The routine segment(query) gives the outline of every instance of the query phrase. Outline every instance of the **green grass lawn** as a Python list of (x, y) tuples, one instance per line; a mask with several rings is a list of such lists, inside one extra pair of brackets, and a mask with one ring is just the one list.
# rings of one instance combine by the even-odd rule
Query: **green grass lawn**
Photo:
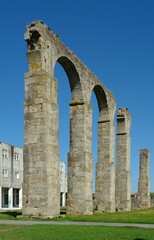
[(143, 210), (137, 210), (126, 212), (122, 212), (108, 213), (95, 213), (91, 216), (87, 216), (81, 215), (82, 216), (77, 216), (65, 215), (67, 216), (63, 219), (57, 219), (60, 221), (87, 221), (94, 222), (110, 222), (129, 223), (143, 223), (154, 224), (154, 207), (153, 209)]
[[(79, 221), (98, 222), (111, 222), (130, 223), (143, 223), (154, 224), (154, 208), (151, 209), (145, 210), (137, 210), (128, 212), (124, 212), (106, 213), (94, 213), (93, 215), (89, 216), (82, 215), (80, 216), (71, 215), (67, 215), (63, 218), (56, 218), (52, 220), (63, 221)], [(21, 215), (21, 212), (8, 212), (4, 213), (0, 213), (0, 219), (8, 220), (15, 219), (17, 215)]]
[(41, 225), (25, 226), (13, 225), (15, 226), (9, 225), (0, 225), (0, 240), (15, 240), (13, 239), (20, 240), (50, 240), (48, 239), (57, 240), (89, 240), (154, 240), (154, 229), (145, 229), (129, 227), (105, 227), (83, 226), (69, 226), (47, 225)]
[[(77, 226), (45, 225), (35, 225), (31, 226), (21, 225), (0, 225), (0, 240), (15, 240), (13, 239), (20, 240), (46, 240), (50, 239), (55, 240), (64, 239), (77, 240), (83, 239), (91, 240), (91, 239), (95, 240), (99, 239), (104, 240), (154, 240), (154, 229), (147, 229), (131, 227), (112, 227), (90, 226)], [(59, 221), (71, 221), (106, 222), (139, 223), (149, 223), (154, 224), (154, 209), (150, 209), (148, 210), (144, 210), (127, 212), (105, 213), (95, 213), (91, 216), (72, 216), (66, 215), (65, 218), (59, 218), (53, 219)], [(17, 215), (21, 215), (20, 212), (4, 212), (0, 214), (0, 219), (9, 220), (15, 220)]]

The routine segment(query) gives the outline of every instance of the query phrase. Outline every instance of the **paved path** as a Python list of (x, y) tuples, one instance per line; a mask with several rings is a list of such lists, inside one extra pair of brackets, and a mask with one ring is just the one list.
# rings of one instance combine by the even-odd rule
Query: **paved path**
[(17, 220), (0, 220), (0, 224), (18, 225), (67, 225), (90, 226), (104, 226), (121, 227), (131, 227), (148, 228), (153, 228), (154, 230), (154, 224), (142, 224), (124, 223), (116, 223), (98, 222), (86, 222), (64, 221), (35, 221)]

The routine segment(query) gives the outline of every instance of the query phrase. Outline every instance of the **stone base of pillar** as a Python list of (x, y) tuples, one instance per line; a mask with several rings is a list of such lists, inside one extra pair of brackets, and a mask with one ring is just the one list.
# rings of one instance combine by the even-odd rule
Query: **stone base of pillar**
[(21, 219), (50, 219), (63, 217), (65, 216), (63, 216), (59, 214), (60, 215), (56, 215), (50, 216), (52, 215), (48, 216), (44, 216), (38, 215), (40, 216), (36, 215), (37, 216), (33, 215), (17, 215), (16, 218)]
[(104, 167), (104, 169), (103, 170), (101, 164), (97, 163), (97, 167), (96, 186), (96, 196), (95, 194), (96, 200), (96, 206), (98, 210), (98, 212), (115, 212), (115, 172), (113, 163), (108, 163), (108, 166)]
[(36, 208), (36, 209), (33, 207), (24, 207), (22, 210), (22, 214), (23, 218), (27, 217), (28, 215), (28, 217), (39, 218), (51, 218), (59, 216), (60, 212), (60, 209), (57, 213), (57, 211), (53, 211), (53, 208), (46, 207), (42, 208), (38, 209), (40, 208)]
[(99, 209), (96, 211), (101, 213), (102, 212), (115, 212), (115, 206), (113, 202), (112, 201), (108, 201), (104, 200), (105, 201), (101, 200), (99, 201), (98, 199), (97, 202), (97, 208)]
[[(44, 191), (44, 195), (36, 195), (35, 196), (34, 191), (33, 194), (30, 194), (32, 191), (32, 187), (35, 188), (35, 185), (37, 184), (31, 184), (31, 189), (27, 190), (27, 185), (25, 182), (23, 185), (23, 201), (22, 215), (24, 216), (47, 217), (45, 218), (50, 217), (56, 216), (60, 214), (60, 197), (58, 198), (59, 197), (55, 194), (53, 197), (52, 188), (48, 193)], [(42, 189), (41, 187), (41, 183), (40, 186), (40, 192), (43, 191), (43, 186), (45, 190), (45, 184), (42, 184)], [(27, 196), (26, 194), (28, 193), (29, 193)], [(38, 189), (39, 189), (39, 188), (37, 185)], [(33, 191), (35, 190), (33, 188)], [(60, 196), (60, 193), (59, 194)]]
[(125, 211), (131, 211), (131, 202), (129, 201), (122, 201), (118, 204), (115, 204), (119, 206), (117, 207), (116, 205), (116, 209), (118, 212), (118, 210), (122, 211), (120, 210)]
[(68, 183), (67, 204), (67, 214), (93, 215), (93, 212), (92, 189), (92, 154), (88, 153), (87, 152), (78, 154), (79, 153), (74, 153), (70, 152), (68, 155)]
[(115, 198), (116, 210), (130, 211), (131, 209), (131, 195), (130, 178), (131, 174), (130, 171), (126, 171), (126, 170), (121, 169), (118, 171), (116, 171), (115, 194)]
[(151, 203), (150, 198), (145, 200), (142, 200), (142, 197), (139, 205), (140, 209), (147, 209), (151, 207)]
[[(78, 201), (78, 203), (77, 203), (77, 199), (76, 201), (70, 201), (68, 202), (66, 210), (67, 210), (67, 214), (72, 215), (93, 215), (93, 210), (92, 212), (91, 208), (89, 209), (84, 206), (86, 205), (81, 205), (81, 200)], [(91, 205), (91, 203), (89, 200), (89, 204), (87, 201), (87, 205)], [(76, 204), (80, 205), (80, 207), (76, 206), (78, 205)], [(74, 207), (73, 205), (74, 203)]]
[(150, 197), (149, 200), (143, 200), (140, 195), (137, 195), (137, 197), (132, 197), (131, 200), (131, 210), (135, 210), (138, 209), (136, 210), (141, 209), (147, 209), (151, 207), (152, 207), (151, 204)]

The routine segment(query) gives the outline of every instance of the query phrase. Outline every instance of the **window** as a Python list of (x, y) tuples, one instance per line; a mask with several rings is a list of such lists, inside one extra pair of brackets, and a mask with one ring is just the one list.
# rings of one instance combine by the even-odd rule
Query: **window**
[(15, 151), (14, 156), (14, 160), (19, 161), (19, 153), (16, 153)]
[(9, 188), (2, 188), (2, 207), (8, 207), (8, 196)]
[(3, 170), (3, 177), (8, 177), (8, 170), (4, 169)]
[(4, 149), (2, 151), (2, 155), (4, 158), (8, 158), (8, 150)]
[(19, 190), (21, 189), (13, 189), (13, 207), (19, 207)]
[(18, 179), (19, 179), (19, 172), (15, 171), (15, 178)]

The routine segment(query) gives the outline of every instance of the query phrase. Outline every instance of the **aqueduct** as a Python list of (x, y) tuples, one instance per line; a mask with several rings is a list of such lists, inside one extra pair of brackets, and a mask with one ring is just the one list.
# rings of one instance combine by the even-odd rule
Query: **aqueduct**
[(115, 134), (114, 117), (115, 109), (116, 105), (115, 100), (111, 93), (83, 63), (64, 45), (56, 35), (51, 32), (49, 28), (40, 21), (36, 21), (27, 26), (25, 37), (28, 46), (27, 55), (29, 68), (29, 72), (25, 74), (25, 101), (24, 105), (25, 123), (24, 167), (23, 200), (23, 215), (46, 216), (53, 216), (59, 214), (60, 210), (59, 161), (58, 130), (58, 120), (57, 81), (54, 76), (54, 70), (56, 62), (60, 63), (64, 69), (68, 77), (71, 91), (72, 99), (70, 103), (70, 150), (68, 154), (68, 183), (67, 212), (71, 214), (92, 214), (93, 210), (92, 193), (92, 175), (93, 157), (91, 148), (92, 134), (92, 109), (90, 103), (92, 91), (94, 91), (97, 99), (99, 109), (98, 132), (98, 156), (96, 170), (96, 198), (99, 211), (115, 211), (115, 181), (114, 158), (114, 138)]

